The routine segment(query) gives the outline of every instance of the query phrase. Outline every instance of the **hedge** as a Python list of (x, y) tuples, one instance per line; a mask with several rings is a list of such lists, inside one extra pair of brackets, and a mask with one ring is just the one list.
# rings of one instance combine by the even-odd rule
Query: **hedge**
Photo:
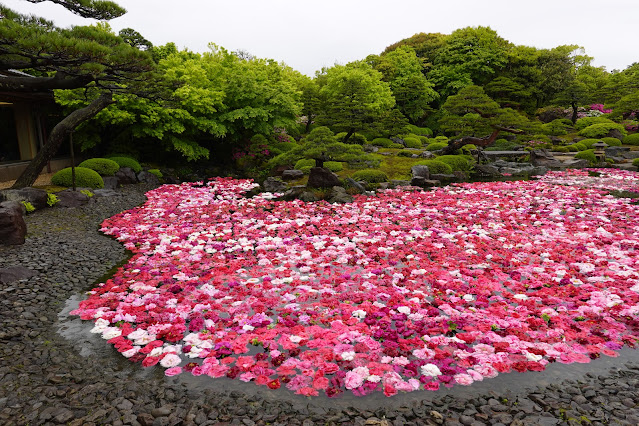
[(594, 150), (591, 149), (589, 150), (582, 151), (576, 154), (575, 157), (577, 159), (584, 159), (589, 161), (590, 165), (596, 165), (598, 161), (594, 153)]
[(470, 171), (472, 167), (472, 163), (469, 159), (462, 155), (443, 155), (435, 158), (435, 160), (443, 162), (447, 164), (451, 167), (453, 171)]
[(363, 169), (365, 170), (360, 170), (356, 172), (352, 175), (352, 179), (356, 181), (365, 181), (369, 183), (375, 183), (384, 182), (388, 181), (388, 176), (384, 172), (380, 170), (370, 169)]
[[(83, 167), (75, 167), (75, 182), (77, 187), (87, 187), (95, 189), (104, 188), (104, 182), (101, 176), (95, 171), (91, 169)], [(54, 185), (69, 187), (73, 186), (72, 177), (72, 171), (71, 167), (68, 167), (59, 171), (52, 176), (51, 183)]]
[(635, 133), (624, 137), (622, 141), (624, 145), (628, 145), (639, 146), (639, 133)]
[(451, 166), (445, 162), (439, 161), (436, 158), (432, 160), (423, 160), (416, 163), (415, 165), (424, 165), (428, 167), (431, 174), (452, 174), (453, 170)]
[(120, 167), (121, 168), (128, 167), (132, 169), (136, 174), (140, 172), (142, 169), (141, 165), (134, 159), (129, 157), (123, 157), (120, 156), (116, 157), (111, 157), (107, 158), (117, 163)]
[(404, 140), (405, 146), (409, 148), (422, 148), (422, 144), (421, 140), (416, 137), (405, 137)]
[(616, 123), (600, 123), (591, 125), (582, 130), (577, 133), (581, 136), (588, 138), (600, 138), (604, 137), (609, 134), (610, 130), (618, 130), (622, 135), (626, 135), (627, 131), (623, 125)]
[(78, 167), (82, 167), (90, 169), (95, 171), (102, 176), (112, 176), (120, 169), (120, 165), (116, 162), (112, 160), (104, 158), (92, 158), (84, 161), (79, 164)]

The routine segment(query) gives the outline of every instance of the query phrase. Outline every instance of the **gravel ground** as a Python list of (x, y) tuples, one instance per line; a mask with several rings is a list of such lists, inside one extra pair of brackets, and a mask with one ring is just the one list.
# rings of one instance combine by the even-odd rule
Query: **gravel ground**
[(0, 267), (22, 266), (39, 272), (34, 278), (0, 286), (0, 424), (139, 425), (208, 425), (227, 424), (250, 425), (328, 425), (332, 424), (373, 425), (508, 425), (639, 424), (639, 363), (636, 355), (600, 372), (579, 374), (566, 373), (563, 365), (552, 365), (559, 374), (572, 380), (548, 379), (545, 385), (527, 389), (505, 383), (527, 382), (546, 373), (507, 374), (506, 381), (486, 381), (457, 392), (414, 393), (408, 397), (381, 398), (350, 400), (306, 399), (285, 392), (272, 392), (253, 385), (234, 382), (232, 386), (206, 378), (208, 385), (175, 377), (166, 379), (159, 370), (144, 371), (141, 366), (131, 364), (101, 341), (96, 344), (62, 336), (58, 319), (72, 297), (80, 295), (127, 257), (121, 244), (97, 232), (102, 219), (145, 202), (144, 193), (149, 187), (138, 185), (120, 190), (120, 196), (100, 199), (82, 208), (68, 209), (55, 208), (39, 211), (27, 217), (28, 237), (25, 246), (0, 247)]

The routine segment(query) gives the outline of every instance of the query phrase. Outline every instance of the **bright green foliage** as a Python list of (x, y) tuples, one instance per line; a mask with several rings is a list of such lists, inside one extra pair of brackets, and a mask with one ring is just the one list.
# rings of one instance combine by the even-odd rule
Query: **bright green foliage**
[(343, 163), (341, 162), (332, 161), (328, 161), (324, 163), (324, 167), (328, 169), (333, 172), (338, 172), (343, 170)]
[(309, 168), (309, 169), (315, 166), (315, 160), (313, 159), (300, 159), (295, 163), (294, 168), (294, 169), (298, 170), (302, 170), (305, 168)]
[(424, 165), (428, 167), (431, 174), (452, 174), (453, 170), (450, 165), (441, 161), (435, 160), (423, 160), (416, 163), (416, 165)]
[(26, 201), (21, 201), (21, 202), (25, 208), (25, 209), (27, 213), (31, 213), (35, 211), (36, 210), (34, 206), (30, 202)]
[(639, 133), (635, 133), (635, 134), (628, 135), (624, 137), (622, 141), (624, 145), (628, 145), (639, 146)]
[(615, 123), (608, 118), (599, 116), (600, 117), (584, 117), (577, 120), (574, 126), (576, 130), (580, 131), (594, 124), (607, 123)]
[(79, 191), (88, 197), (88, 198), (92, 198), (94, 195), (94, 193), (86, 189), (82, 189), (84, 190)]
[(120, 156), (116, 157), (110, 157), (108, 158), (118, 164), (120, 168), (127, 167), (132, 169), (135, 173), (139, 173), (142, 169), (141, 165), (134, 159), (129, 157), (123, 157)]
[(372, 145), (386, 148), (390, 147), (393, 143), (391, 139), (385, 138), (376, 138), (371, 141)]
[(542, 127), (543, 131), (546, 135), (557, 136), (565, 135), (568, 133), (566, 124), (560, 119), (556, 119), (551, 122), (543, 124)]
[(449, 145), (447, 144), (449, 143), (439, 142), (433, 142), (435, 143), (431, 143), (427, 146), (424, 148), (428, 151), (437, 151), (442, 149)]
[(592, 145), (600, 140), (601, 139), (590, 138), (586, 138), (588, 139), (583, 139), (578, 142), (579, 145), (583, 145), (588, 149), (592, 148)]
[(571, 152), (584, 151), (588, 149), (589, 148), (585, 145), (579, 142), (574, 144), (568, 146), (568, 147)]
[(557, 146), (553, 148), (554, 151), (559, 152), (566, 153), (570, 151), (568, 147), (566, 146)]
[(583, 129), (578, 134), (587, 138), (599, 138), (607, 136), (611, 130), (617, 130), (623, 135), (628, 134), (623, 125), (616, 123), (601, 123), (599, 124), (594, 124)]
[(388, 177), (383, 171), (372, 169), (363, 169), (365, 170), (360, 170), (356, 172), (352, 175), (352, 179), (356, 181), (365, 181), (369, 183), (377, 183), (384, 182), (388, 181)]
[[(639, 111), (639, 88), (633, 92), (622, 97), (614, 105), (613, 114), (618, 117), (621, 116), (623, 117), (635, 112)], [(639, 71), (636, 76), (639, 77)], [(635, 84), (639, 84), (639, 81), (638, 82)]]
[[(368, 143), (368, 142), (365, 136), (360, 133), (353, 133), (348, 140), (347, 143), (353, 144), (357, 144), (362, 145)], [(347, 136), (347, 132), (341, 132), (335, 135), (335, 136), (338, 141), (343, 142), (344, 142), (345, 137)]]
[(590, 165), (594, 165), (598, 162), (593, 149), (578, 152), (575, 156), (576, 159), (584, 159), (589, 161)]
[(415, 151), (403, 150), (402, 150), (397, 153), (398, 156), (409, 157), (411, 157), (416, 154)]
[(449, 138), (445, 136), (441, 136), (441, 135), (434, 138), (434, 141), (440, 143), (447, 143), (449, 142)]
[(112, 176), (120, 169), (120, 165), (115, 161), (104, 158), (91, 158), (82, 162), (77, 166), (88, 168), (93, 170), (97, 172), (102, 176)]
[(433, 131), (429, 128), (425, 127), (420, 127), (413, 125), (408, 125), (407, 127), (409, 131), (413, 134), (420, 136), (425, 136), (430, 137), (433, 135)]
[(634, 166), (639, 168), (639, 158), (635, 159), (634, 159), (632, 163), (633, 165)]
[(158, 169), (149, 169), (148, 172), (154, 175), (159, 179), (162, 179), (163, 177), (163, 176), (162, 172)]
[(455, 171), (470, 171), (472, 168), (472, 163), (468, 156), (461, 155), (444, 155), (442, 156), (436, 157), (436, 160), (443, 162), (449, 165)]
[[(75, 181), (77, 187), (87, 187), (95, 189), (104, 188), (104, 183), (102, 177), (95, 171), (87, 168), (79, 167), (75, 167)], [(59, 171), (52, 176), (51, 180), (52, 184), (62, 186), (69, 187), (73, 186), (72, 177), (72, 171), (71, 167), (69, 167)]]
[(325, 84), (320, 88), (320, 93), (324, 100), (324, 106), (322, 114), (318, 119), (320, 123), (329, 126), (335, 131), (348, 133), (343, 141), (347, 143), (351, 135), (357, 131), (371, 128), (376, 118), (380, 117), (394, 106), (395, 102), (388, 83), (382, 81), (382, 74), (374, 69), (367, 63), (361, 61), (350, 63), (344, 66), (340, 65), (327, 69), (322, 77)]
[(54, 206), (58, 201), (59, 203), (59, 197), (52, 193), (48, 193), (47, 196), (47, 205), (50, 207)]
[(502, 107), (507, 107), (519, 109), (523, 102), (524, 104), (531, 95), (531, 91), (522, 84), (508, 77), (500, 76), (493, 80), (484, 87), (487, 94), (493, 99)]
[(470, 151), (478, 149), (477, 148), (477, 146), (473, 144), (467, 144), (463, 146), (462, 145), (461, 150), (462, 152), (467, 155), (471, 152)]
[(422, 144), (421, 140), (416, 137), (410, 137), (410, 136), (404, 138), (404, 142), (407, 148), (422, 148)]
[(278, 143), (274, 143), (269, 145), (270, 150), (271, 150), (274, 155), (278, 155), (284, 152), (287, 152), (293, 149), (298, 146), (298, 144), (294, 142), (280, 142)]
[(622, 144), (620, 140), (616, 138), (610, 137), (605, 137), (600, 139), (609, 146), (621, 146)]

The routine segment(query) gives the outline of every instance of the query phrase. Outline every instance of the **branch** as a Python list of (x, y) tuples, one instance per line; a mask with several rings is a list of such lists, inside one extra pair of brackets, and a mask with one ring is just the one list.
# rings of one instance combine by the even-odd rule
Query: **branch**
[(23, 92), (42, 91), (56, 89), (74, 89), (83, 87), (94, 80), (93, 76), (85, 75), (87, 76), (70, 77), (62, 73), (58, 72), (54, 77), (34, 77), (12, 76), (0, 76), (0, 90), (15, 92)]
[[(126, 13), (126, 10), (115, 3), (110, 1), (96, 0), (49, 0), (53, 3), (58, 4), (75, 14), (87, 18), (93, 18), (97, 20), (108, 20), (116, 18)], [(32, 3), (40, 3), (48, 0), (27, 0)]]

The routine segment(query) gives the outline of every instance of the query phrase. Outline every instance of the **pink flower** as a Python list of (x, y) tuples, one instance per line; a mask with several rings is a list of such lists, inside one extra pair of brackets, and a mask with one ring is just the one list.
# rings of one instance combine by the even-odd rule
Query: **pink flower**
[(182, 368), (180, 367), (172, 367), (165, 370), (164, 374), (169, 377), (174, 376), (181, 373), (182, 372)]

